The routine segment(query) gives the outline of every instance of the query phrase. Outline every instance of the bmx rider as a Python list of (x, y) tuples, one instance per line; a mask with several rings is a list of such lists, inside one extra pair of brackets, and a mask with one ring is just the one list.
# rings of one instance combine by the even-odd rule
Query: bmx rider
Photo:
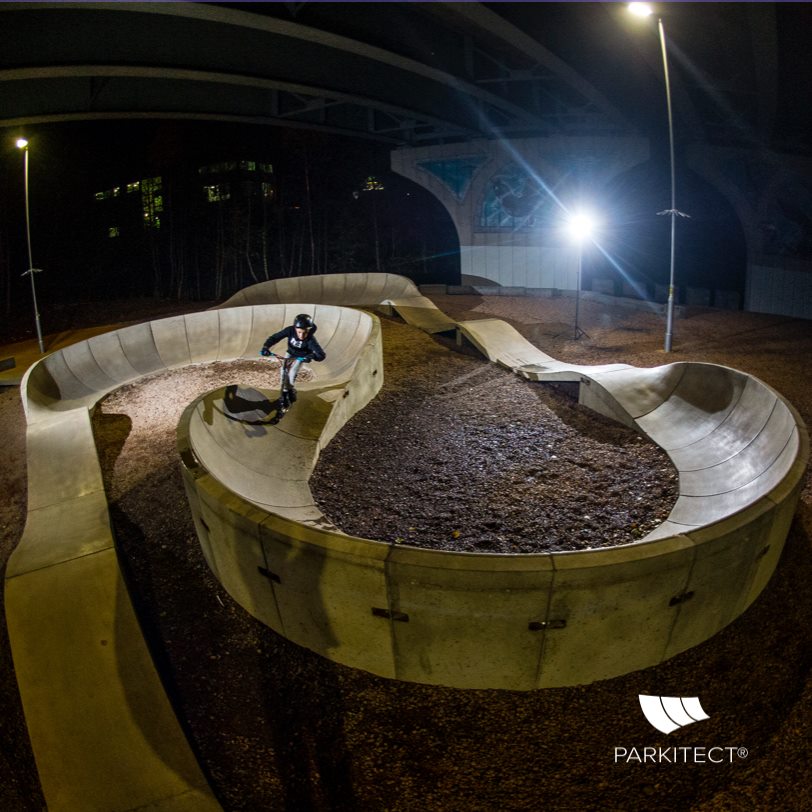
[[(285, 358), (293, 359), (290, 364), (282, 364), (280, 368), (280, 379), (281, 399), (285, 409), (296, 400), (296, 392), (294, 384), (302, 363), (308, 363), (312, 361), (322, 362), (327, 355), (314, 337), (317, 327), (311, 316), (307, 314), (298, 314), (292, 325), (288, 326), (268, 337), (260, 351), (261, 355), (267, 357), (273, 355), (270, 348), (283, 339), (287, 339), (287, 348)], [(287, 387), (285, 379), (287, 373)]]

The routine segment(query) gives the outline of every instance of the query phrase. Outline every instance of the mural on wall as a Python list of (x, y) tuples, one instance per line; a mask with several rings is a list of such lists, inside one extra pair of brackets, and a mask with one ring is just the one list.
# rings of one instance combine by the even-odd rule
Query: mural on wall
[(488, 228), (519, 230), (529, 230), (540, 226), (550, 205), (550, 197), (539, 182), (532, 177), (527, 171), (514, 164), (509, 164), (492, 177), (486, 189), (483, 200), (479, 225), (483, 228)]
[(480, 155), (447, 159), (427, 160), (417, 162), (418, 168), (430, 173), (442, 182), (451, 192), (458, 201), (462, 201), (468, 190), (476, 170), (487, 160), (487, 156)]

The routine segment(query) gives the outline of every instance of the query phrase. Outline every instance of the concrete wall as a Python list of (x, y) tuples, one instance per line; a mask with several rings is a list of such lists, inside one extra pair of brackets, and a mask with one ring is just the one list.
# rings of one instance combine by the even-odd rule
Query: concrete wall
[(615, 176), (648, 158), (648, 144), (643, 138), (556, 137), (488, 140), (395, 150), (391, 155), (391, 168), (431, 191), (450, 213), (460, 241), (461, 274), (484, 278), (496, 284), (517, 287), (574, 290), (577, 283), (577, 251), (563, 232), (567, 210), (588, 204), (581, 195), (595, 196)]
[(292, 641), (336, 661), (390, 678), (465, 688), (497, 688), (519, 690), (587, 683), (652, 666), (707, 639), (738, 616), (761, 591), (777, 563), (797, 500), (799, 484), (776, 489), (749, 508), (713, 526), (607, 550), (515, 556), (446, 553), (356, 538), (281, 518), (236, 498), (202, 469), (190, 467), (185, 472), (190, 501), (212, 569), (233, 597), (255, 616)]
[(790, 316), (798, 318), (812, 319), (812, 263), (808, 263), (806, 268), (800, 267), (779, 267), (756, 264), (750, 265), (748, 273), (748, 309), (759, 312)]

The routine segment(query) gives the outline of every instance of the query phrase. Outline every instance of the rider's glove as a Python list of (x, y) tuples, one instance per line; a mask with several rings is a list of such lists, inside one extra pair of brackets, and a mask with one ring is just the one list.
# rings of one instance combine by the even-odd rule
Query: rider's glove
[(260, 354), (265, 357), (269, 357), (272, 354), (269, 348), (265, 346), (264, 345), (260, 351)]
[(302, 361), (305, 363), (308, 363), (313, 361), (313, 357), (312, 355), (308, 355), (308, 356), (303, 357)]

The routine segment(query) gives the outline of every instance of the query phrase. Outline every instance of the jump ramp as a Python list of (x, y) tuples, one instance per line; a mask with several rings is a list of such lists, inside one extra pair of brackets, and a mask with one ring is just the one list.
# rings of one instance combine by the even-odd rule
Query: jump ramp
[[(729, 368), (687, 362), (643, 370), (620, 364), (591, 367), (564, 364), (539, 351), (499, 319), (454, 323), (417, 292), (409, 281), (385, 273), (288, 279), (252, 286), (215, 310), (141, 324), (89, 339), (49, 355), (29, 369), (21, 388), (28, 425), (29, 502), (26, 528), (6, 570), (6, 612), (16, 672), (48, 809), (219, 809), (186, 742), (149, 656), (116, 559), (88, 411), (107, 392), (152, 373), (210, 361), (254, 357), (266, 336), (304, 310), (314, 314), (328, 357), (313, 381), (300, 387), (302, 399), (279, 426), (263, 426), (243, 403), (270, 393), (218, 390), (190, 403), (178, 428), (178, 445), (189, 502), (205, 557), (224, 587), (246, 610), (291, 640), (336, 661), (388, 677), (465, 688), (505, 688), (519, 690), (587, 683), (654, 665), (708, 638), (738, 616), (761, 592), (776, 567), (796, 506), (808, 455), (808, 435), (797, 413), (779, 394), (753, 376)], [(392, 308), (429, 333), (457, 329), (489, 359), (531, 379), (577, 381), (583, 403), (640, 430), (665, 449), (679, 472), (680, 494), (668, 520), (640, 541), (617, 548), (514, 556), (442, 552), (347, 536), (328, 524), (313, 501), (307, 482), (321, 447), (379, 391), (384, 375), (377, 318), (348, 306)]]

